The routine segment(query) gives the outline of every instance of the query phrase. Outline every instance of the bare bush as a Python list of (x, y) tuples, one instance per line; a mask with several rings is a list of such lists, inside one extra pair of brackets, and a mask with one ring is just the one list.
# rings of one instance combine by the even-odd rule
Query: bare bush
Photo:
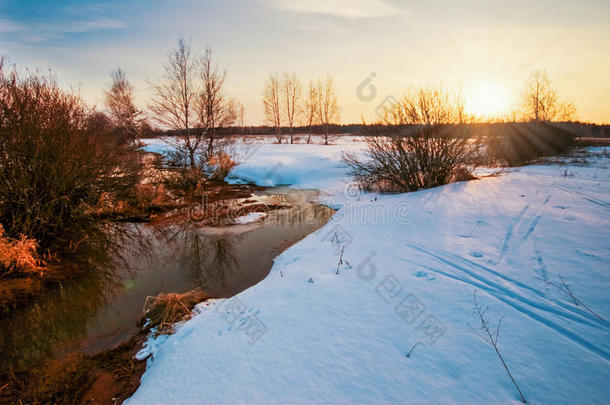
[(395, 134), (390, 134), (386, 136), (370, 136), (365, 139), (368, 147), (365, 160), (351, 153), (344, 154), (343, 161), (348, 165), (350, 173), (364, 189), (377, 189), (383, 191), (396, 191), (400, 192), (413, 191), (442, 185), (449, 182), (457, 169), (467, 162), (467, 127), (436, 125), (418, 127)]
[(41, 261), (37, 252), (38, 245), (35, 240), (29, 238), (24, 235), (17, 239), (10, 238), (4, 235), (4, 229), (0, 223), (0, 274), (14, 272), (16, 271), (21, 272), (42, 271)]
[(462, 98), (456, 98), (440, 89), (421, 89), (412, 96), (405, 96), (402, 101), (387, 109), (384, 119), (389, 126), (379, 126), (380, 133), (365, 138), (368, 148), (364, 158), (351, 153), (344, 154), (343, 161), (348, 165), (350, 174), (366, 189), (374, 189), (403, 192), (438, 186), (451, 181), (457, 173), (463, 178), (465, 165), (473, 164), (471, 157), (473, 148), (468, 144), (470, 127), (462, 124), (464, 118)]
[(79, 239), (94, 225), (91, 219), (91, 208), (96, 205), (104, 192), (114, 196), (124, 196), (132, 192), (139, 175), (138, 160), (130, 149), (122, 146), (115, 136), (101, 129), (78, 95), (61, 90), (53, 77), (34, 73), (21, 74), (15, 69), (7, 69), (0, 60), (0, 221), (8, 238), (20, 238), (22, 234), (36, 240), (43, 250), (53, 247), (64, 248), (72, 241)]

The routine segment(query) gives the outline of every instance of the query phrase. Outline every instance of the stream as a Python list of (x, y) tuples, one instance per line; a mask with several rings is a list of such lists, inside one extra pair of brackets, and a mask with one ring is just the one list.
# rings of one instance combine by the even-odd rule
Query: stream
[(78, 266), (92, 267), (85, 275), (48, 289), (30, 303), (1, 315), (0, 334), (0, 372), (26, 370), (47, 359), (58, 359), (76, 352), (92, 354), (115, 347), (131, 338), (139, 331), (138, 321), (143, 317), (143, 306), (147, 297), (170, 292), (183, 293), (199, 287), (212, 298), (230, 297), (254, 285), (266, 277), (272, 266), (274, 258), (288, 247), (324, 225), (335, 212), (330, 208), (314, 203), (318, 192), (311, 190), (296, 193), (289, 189), (270, 189), (254, 193), (246, 202), (284, 204), (284, 208), (268, 212), (265, 218), (251, 223), (222, 226), (200, 226), (189, 221), (163, 221), (151, 224), (128, 223), (123, 225), (121, 235), (116, 237), (116, 250), (79, 259)]

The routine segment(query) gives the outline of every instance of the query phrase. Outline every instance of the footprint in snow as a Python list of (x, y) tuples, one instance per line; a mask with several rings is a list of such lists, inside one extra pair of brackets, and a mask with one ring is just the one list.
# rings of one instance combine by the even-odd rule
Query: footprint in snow
[(415, 277), (422, 278), (424, 278), (428, 280), (435, 280), (435, 277), (424, 271), (418, 271), (415, 273)]

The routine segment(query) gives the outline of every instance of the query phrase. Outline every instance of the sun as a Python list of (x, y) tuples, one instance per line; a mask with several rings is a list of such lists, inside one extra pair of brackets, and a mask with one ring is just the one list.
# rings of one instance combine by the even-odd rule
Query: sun
[(467, 92), (467, 99), (466, 110), (470, 113), (481, 119), (486, 119), (497, 118), (507, 114), (509, 109), (509, 105), (507, 93), (504, 87), (494, 82), (480, 81), (473, 86), (470, 92)]

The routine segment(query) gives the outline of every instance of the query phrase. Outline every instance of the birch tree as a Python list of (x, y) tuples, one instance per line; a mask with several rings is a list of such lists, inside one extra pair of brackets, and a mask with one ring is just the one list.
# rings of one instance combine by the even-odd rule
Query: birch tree
[(194, 132), (189, 129), (197, 126), (196, 101), (200, 91), (198, 80), (199, 65), (196, 55), (191, 52), (190, 42), (180, 37), (176, 48), (169, 52), (167, 62), (164, 66), (165, 74), (161, 81), (153, 85), (153, 98), (149, 107), (155, 118), (162, 126), (179, 132), (180, 142), (177, 147), (187, 155), (189, 165), (192, 169), (197, 167), (196, 153), (199, 148), (204, 135), (199, 131)]
[(274, 127), (276, 139), (278, 143), (282, 143), (282, 110), (280, 98), (280, 79), (277, 74), (271, 74), (265, 83), (263, 98), (264, 111), (265, 115), (265, 120), (267, 124)]
[(326, 75), (326, 77), (319, 79), (318, 84), (319, 105), (318, 106), (318, 118), (320, 123), (323, 127), (325, 139), (325, 145), (328, 145), (328, 137), (330, 125), (336, 123), (339, 119), (339, 110), (334, 82), (330, 75)]
[(290, 73), (285, 72), (282, 77), (282, 99), (284, 112), (287, 124), (289, 128), (290, 142), (292, 145), (294, 142), (294, 126), (298, 113), (302, 90), (302, 85), (295, 72)]
[(308, 132), (306, 142), (308, 145), (311, 141), (312, 128), (314, 125), (318, 125), (319, 121), (318, 119), (319, 103), (319, 95), (318, 88), (314, 82), (310, 80), (307, 93), (303, 103), (303, 111), (302, 111), (305, 124), (308, 126)]
[(201, 89), (198, 95), (196, 104), (197, 116), (199, 124), (198, 131), (202, 133), (205, 143), (202, 153), (204, 161), (209, 161), (221, 147), (216, 129), (232, 125), (237, 119), (237, 114), (235, 102), (224, 95), (224, 87), (226, 76), (226, 70), (221, 70), (217, 65), (213, 63), (211, 48), (207, 48), (204, 56), (201, 61), (200, 77), (201, 83)]

